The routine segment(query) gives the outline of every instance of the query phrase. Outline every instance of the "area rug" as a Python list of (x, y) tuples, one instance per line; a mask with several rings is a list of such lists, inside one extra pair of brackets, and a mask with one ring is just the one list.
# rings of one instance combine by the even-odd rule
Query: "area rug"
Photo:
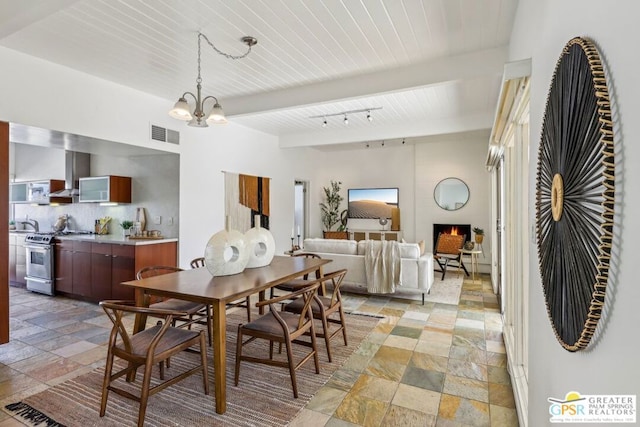
[(434, 275), (434, 281), (430, 289), (430, 293), (425, 296), (425, 301), (445, 304), (458, 305), (460, 297), (464, 276), (464, 272), (447, 271), (444, 280), (441, 280), (441, 272), (436, 271)]
[[(245, 320), (239, 313), (229, 314), (227, 332), (227, 412), (222, 415), (216, 413), (213, 399), (214, 389), (212, 381), (213, 373), (211, 348), (209, 354), (210, 395), (204, 395), (201, 375), (194, 375), (150, 397), (144, 426), (283, 426), (288, 424), (338, 368), (342, 366), (364, 339), (378, 323), (379, 319), (365, 316), (347, 315), (348, 347), (339, 338), (332, 341), (332, 363), (328, 363), (323, 340), (318, 340), (320, 363), (320, 374), (315, 374), (312, 360), (296, 371), (299, 397), (294, 399), (288, 369), (242, 362), (239, 385), (235, 387), (233, 374), (235, 355), (237, 324)], [(114, 393), (110, 393), (105, 417), (98, 417), (104, 368), (98, 368), (88, 374), (82, 375), (27, 398), (22, 401), (6, 406), (9, 411), (34, 425), (93, 426), (131, 426), (137, 423), (138, 403), (123, 398)], [(179, 373), (197, 363), (199, 356), (190, 352), (172, 358), (168, 376)], [(262, 356), (268, 354), (268, 344), (255, 342), (245, 348), (244, 352)], [(294, 346), (294, 357), (297, 362), (306, 349)], [(142, 376), (139, 372), (136, 384), (140, 383)], [(155, 366), (154, 377), (159, 377)], [(277, 357), (285, 357), (284, 352)]]
[[(428, 294), (425, 294), (425, 303), (429, 302), (454, 305), (458, 305), (461, 293), (464, 276), (464, 273), (451, 270), (446, 273), (444, 280), (441, 280), (441, 272), (437, 271), (434, 272), (434, 281)], [(414, 291), (404, 290), (399, 286), (394, 294), (380, 294), (380, 296), (422, 302), (422, 294)], [(366, 285), (350, 283), (345, 283), (341, 286), (341, 290), (346, 293), (363, 294), (370, 295), (366, 290)]]

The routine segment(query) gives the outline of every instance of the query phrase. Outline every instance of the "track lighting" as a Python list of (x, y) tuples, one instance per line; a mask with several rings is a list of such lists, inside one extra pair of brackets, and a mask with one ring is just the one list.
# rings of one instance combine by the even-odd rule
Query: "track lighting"
[(348, 125), (349, 121), (348, 114), (354, 114), (366, 112), (366, 118), (369, 122), (373, 122), (373, 117), (371, 113), (373, 111), (382, 109), (382, 107), (372, 107), (368, 108), (355, 110), (344, 111), (335, 113), (311, 116), (308, 118), (314, 119), (319, 118), (323, 119), (322, 126), (323, 128), (327, 126), (327, 117), (338, 116), (344, 116), (343, 121), (344, 125)]

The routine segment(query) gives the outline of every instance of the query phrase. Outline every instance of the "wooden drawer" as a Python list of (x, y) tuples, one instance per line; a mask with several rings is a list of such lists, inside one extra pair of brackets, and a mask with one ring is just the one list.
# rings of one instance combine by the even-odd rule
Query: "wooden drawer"
[(124, 257), (132, 257), (132, 259), (135, 255), (135, 246), (131, 245), (112, 244), (111, 247), (112, 252), (112, 256), (117, 257), (115, 256)]
[(101, 243), (91, 243), (91, 252), (97, 254), (111, 255), (112, 253), (112, 246), (111, 244)]
[(77, 252), (86, 252), (90, 253), (92, 248), (92, 242), (76, 241), (78, 240), (74, 241), (73, 242), (73, 250)]

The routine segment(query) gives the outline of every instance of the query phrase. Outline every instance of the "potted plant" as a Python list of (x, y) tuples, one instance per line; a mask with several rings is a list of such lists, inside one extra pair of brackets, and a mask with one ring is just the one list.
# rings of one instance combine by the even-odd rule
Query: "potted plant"
[[(346, 209), (341, 212), (340, 208), (343, 198), (340, 194), (341, 182), (331, 180), (329, 187), (323, 187), (324, 195), (324, 201), (320, 203), (321, 213), (321, 220), (323, 225), (325, 238), (346, 238), (345, 225), (341, 218), (346, 215)], [(337, 224), (339, 224), (336, 231), (331, 230)]]
[(14, 230), (16, 229), (15, 222), (16, 221), (10, 220), (9, 223), (9, 230)]
[(484, 236), (484, 230), (480, 228), (474, 226), (473, 231), (475, 234), (475, 242), (479, 244), (482, 244)]
[(130, 231), (134, 224), (132, 221), (126, 220), (124, 220), (119, 224), (123, 229), (124, 236), (126, 236), (130, 235)]

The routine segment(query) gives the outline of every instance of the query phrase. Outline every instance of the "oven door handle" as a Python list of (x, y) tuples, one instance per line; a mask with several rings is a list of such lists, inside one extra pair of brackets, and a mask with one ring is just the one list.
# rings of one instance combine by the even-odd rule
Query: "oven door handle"
[(28, 249), (34, 250), (49, 251), (53, 248), (52, 247), (48, 245), (25, 245), (25, 248)]

